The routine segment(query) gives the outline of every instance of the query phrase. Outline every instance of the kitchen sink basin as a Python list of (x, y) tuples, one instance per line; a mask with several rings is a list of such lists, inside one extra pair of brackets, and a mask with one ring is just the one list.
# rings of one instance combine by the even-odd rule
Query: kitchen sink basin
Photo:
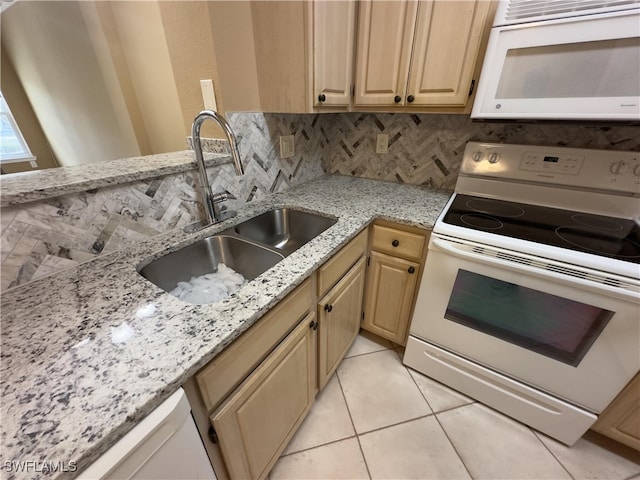
[(277, 208), (245, 221), (234, 228), (235, 233), (282, 251), (286, 254), (289, 254), (314, 238), (334, 224), (337, 220), (306, 212), (287, 208)]
[(182, 281), (187, 282), (193, 277), (216, 272), (219, 263), (223, 263), (228, 267), (243, 275), (247, 281), (251, 281), (283, 259), (283, 255), (246, 240), (228, 235), (214, 235), (159, 258), (140, 269), (139, 273), (148, 280), (169, 293)]
[[(278, 208), (266, 212), (217, 234), (202, 239), (177, 251), (165, 255), (153, 261), (139, 270), (140, 274), (155, 285), (170, 293), (177, 287), (179, 282), (189, 282), (194, 277), (217, 272), (219, 262), (240, 274), (249, 282), (272, 267), (298, 248), (311, 240), (334, 224), (337, 220), (306, 212), (287, 208)], [(220, 284), (229, 272), (221, 270), (215, 278), (199, 279), (188, 285), (181, 285), (173, 294), (184, 300), (193, 303), (210, 303), (222, 298), (217, 296)], [(233, 293), (230, 289), (225, 295)]]

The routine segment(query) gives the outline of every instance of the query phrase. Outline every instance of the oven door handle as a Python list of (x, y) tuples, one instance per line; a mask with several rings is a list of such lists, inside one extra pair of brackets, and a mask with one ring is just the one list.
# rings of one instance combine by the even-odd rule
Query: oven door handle
[[(592, 278), (602, 278), (605, 283), (601, 283), (596, 280), (587, 280), (570, 274), (570, 269), (565, 267), (565, 273), (559, 272), (563, 268), (559, 263), (557, 268), (548, 270), (529, 266), (523, 263), (497, 258), (479, 253), (472, 253), (456, 247), (454, 243), (432, 235), (431, 240), (432, 244), (445, 252), (458, 257), (496, 267), (503, 268), (546, 279), (561, 280), (564, 284), (568, 284), (600, 295), (605, 294), (636, 303), (640, 300), (640, 286), (615, 277), (590, 274)], [(500, 253), (499, 249), (478, 245), (482, 249)], [(524, 260), (530, 258), (522, 255), (507, 254), (513, 257), (520, 257)], [(556, 265), (552, 262), (546, 262), (551, 268)], [(620, 287), (612, 286), (616, 283), (625, 285)], [(576, 273), (581, 271), (575, 268)]]

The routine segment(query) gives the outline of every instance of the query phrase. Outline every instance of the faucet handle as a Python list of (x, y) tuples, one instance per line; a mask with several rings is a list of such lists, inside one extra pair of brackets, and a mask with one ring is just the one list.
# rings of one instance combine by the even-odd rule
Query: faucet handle
[(224, 201), (230, 198), (235, 198), (230, 193), (226, 192), (221, 192), (223, 193), (218, 193), (213, 195), (211, 199), (212, 203), (219, 203)]

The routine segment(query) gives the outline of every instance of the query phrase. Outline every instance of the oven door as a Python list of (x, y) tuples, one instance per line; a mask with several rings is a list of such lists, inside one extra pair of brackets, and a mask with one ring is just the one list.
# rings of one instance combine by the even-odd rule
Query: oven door
[(638, 285), (626, 287), (612, 279), (599, 279), (596, 273), (509, 251), (433, 234), (411, 326), (412, 335), (483, 366), (596, 413), (601, 412), (640, 369), (640, 326)]

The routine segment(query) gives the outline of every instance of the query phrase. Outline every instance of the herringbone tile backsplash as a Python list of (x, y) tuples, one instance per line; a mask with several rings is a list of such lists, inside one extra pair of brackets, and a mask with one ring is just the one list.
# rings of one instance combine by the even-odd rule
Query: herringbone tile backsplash
[[(246, 174), (240, 178), (236, 176), (230, 163), (207, 169), (214, 192), (227, 191), (235, 198), (224, 203), (224, 208), (235, 209), (243, 204), (316, 177), (326, 172), (452, 189), (456, 181), (465, 144), (468, 140), (626, 150), (640, 150), (639, 128), (627, 126), (605, 127), (560, 125), (477, 123), (462, 115), (360, 114), (287, 115), (282, 114), (236, 113), (227, 117), (239, 140), (239, 146)], [(155, 178), (4, 208), (1, 212), (1, 290), (19, 285), (110, 251), (129, 246), (157, 234), (195, 221), (201, 216), (196, 172), (188, 172)], [(283, 160), (279, 158), (279, 135), (295, 136), (296, 156)], [(389, 153), (379, 155), (374, 152), (377, 133), (389, 134)]]
[[(322, 125), (327, 126), (330, 143), (323, 157), (323, 167), (326, 172), (413, 184), (425, 185), (452, 190), (456, 182), (465, 146), (468, 140), (499, 143), (566, 146), (600, 149), (640, 150), (640, 128), (632, 126), (600, 127), (591, 126), (472, 122), (467, 115), (449, 115), (349, 113), (323, 116)], [(389, 151), (385, 154), (375, 154), (376, 135), (380, 133), (389, 134)]]
[[(197, 174), (194, 170), (183, 173), (161, 177), (4, 208), (0, 217), (1, 225), (1, 290), (25, 283), (119, 248), (125, 248), (159, 233), (194, 222), (202, 216)], [(234, 198), (224, 203), (224, 208), (234, 209), (245, 203), (322, 175), (321, 158), (326, 141), (315, 125), (319, 116), (244, 114), (231, 114), (227, 117), (238, 138), (245, 174), (241, 177), (236, 176), (231, 163), (208, 168), (209, 179), (214, 192), (229, 192)], [(285, 160), (279, 159), (279, 136), (294, 134), (296, 155)]]

